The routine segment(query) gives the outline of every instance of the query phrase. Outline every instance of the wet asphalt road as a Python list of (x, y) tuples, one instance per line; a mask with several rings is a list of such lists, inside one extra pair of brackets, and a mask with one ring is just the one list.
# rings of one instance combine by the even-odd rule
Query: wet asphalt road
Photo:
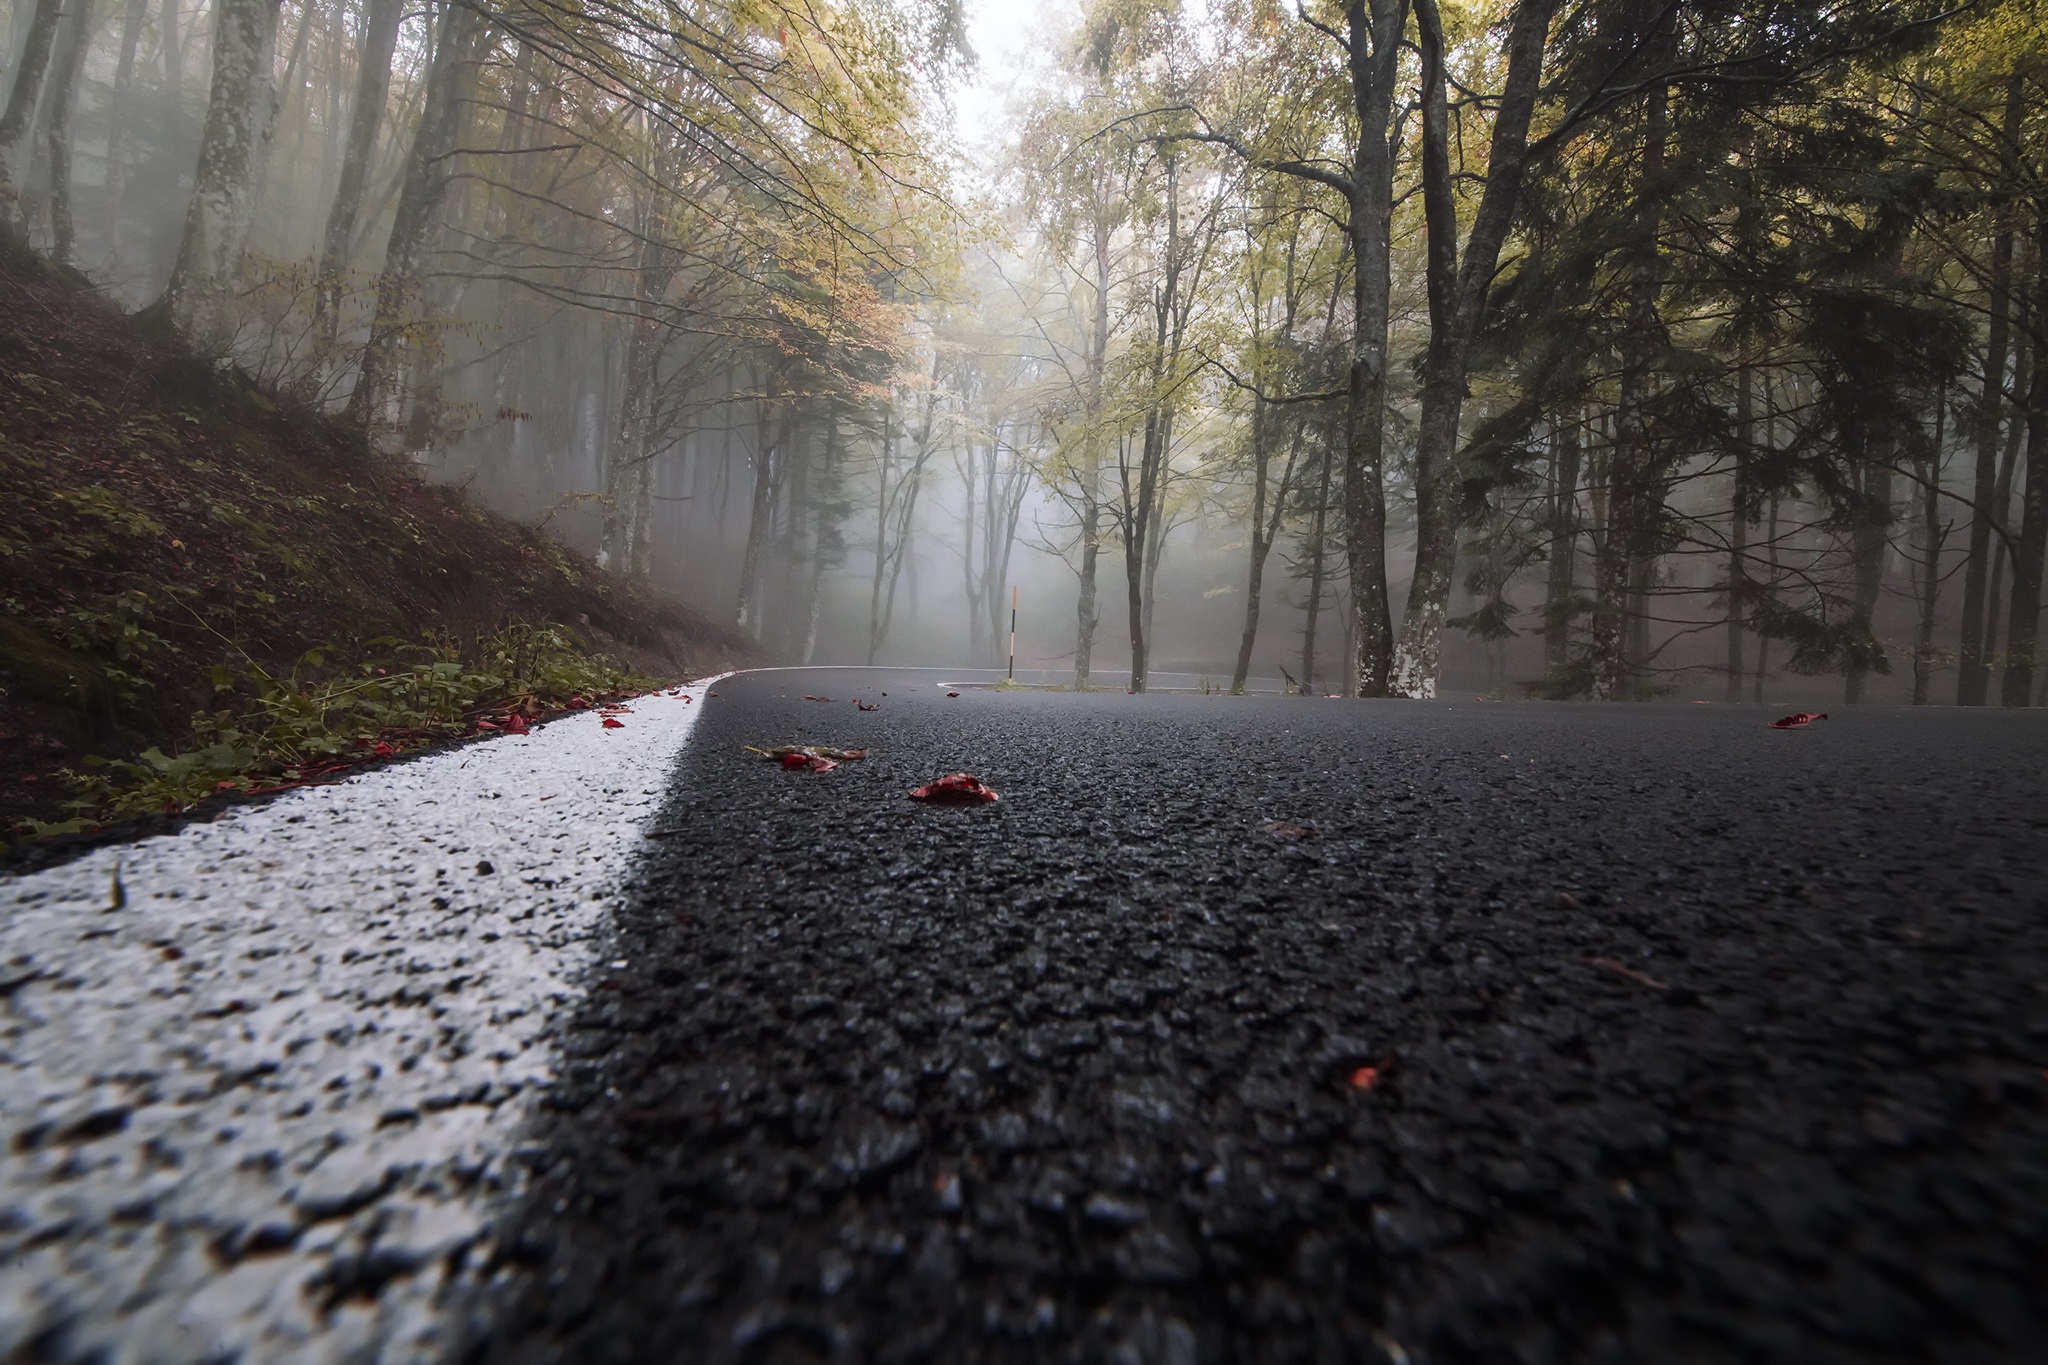
[[(1306, 699), (940, 692), (929, 673), (760, 672), (721, 683), (685, 753), (644, 868), (588, 1007), (566, 1027), (566, 1068), (524, 1153), (533, 1182), (499, 1243), (498, 1294), (474, 1305), (471, 1359), (495, 1361), (2036, 1360), (2048, 1321), (2048, 714), (1866, 711), (1780, 734), (1752, 707), (1351, 703)], [(873, 746), (872, 757), (828, 774), (782, 773), (741, 748), (794, 741)], [(993, 808), (934, 810), (904, 799), (908, 787), (954, 768), (975, 771), (1004, 793)]]

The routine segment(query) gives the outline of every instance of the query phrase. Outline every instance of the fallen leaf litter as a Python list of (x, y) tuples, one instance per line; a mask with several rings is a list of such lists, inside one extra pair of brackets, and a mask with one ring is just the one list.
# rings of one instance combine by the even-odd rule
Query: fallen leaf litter
[(974, 775), (962, 772), (946, 775), (907, 793), (911, 799), (947, 804), (971, 805), (992, 803), (1000, 799), (999, 794)]

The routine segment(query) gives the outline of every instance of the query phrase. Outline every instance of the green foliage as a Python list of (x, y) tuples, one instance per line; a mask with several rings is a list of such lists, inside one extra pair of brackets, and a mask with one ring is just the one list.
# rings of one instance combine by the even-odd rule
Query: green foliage
[(410, 644), (385, 636), (346, 653), (329, 646), (307, 651), (283, 677), (248, 659), (239, 671), (216, 665), (212, 679), (218, 698), (232, 703), (193, 717), (190, 740), (174, 755), (154, 745), (132, 760), (88, 757), (85, 772), (64, 771), (72, 789), (71, 820), (25, 824), (32, 838), (74, 832), (122, 819), (183, 810), (219, 793), (259, 791), (325, 774), (340, 766), (475, 734), (478, 715), (496, 712), (535, 716), (658, 685), (604, 656), (593, 654), (557, 628), (516, 625), (464, 642), (449, 638)]

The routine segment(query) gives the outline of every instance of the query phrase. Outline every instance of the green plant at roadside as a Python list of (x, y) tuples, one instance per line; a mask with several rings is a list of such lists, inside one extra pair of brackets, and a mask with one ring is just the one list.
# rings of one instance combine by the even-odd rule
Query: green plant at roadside
[(494, 712), (530, 718), (659, 685), (608, 657), (591, 653), (557, 628), (514, 625), (467, 641), (445, 638), (414, 644), (383, 636), (346, 653), (329, 646), (308, 651), (282, 676), (247, 658), (240, 670), (218, 665), (212, 675), (217, 698), (228, 704), (194, 715), (188, 741), (172, 756), (153, 746), (132, 760), (88, 757), (83, 770), (59, 774), (71, 784), (70, 819), (24, 825), (30, 838), (72, 833), (139, 816), (185, 810), (218, 793), (257, 791), (303, 780), (339, 766), (478, 734), (477, 718)]

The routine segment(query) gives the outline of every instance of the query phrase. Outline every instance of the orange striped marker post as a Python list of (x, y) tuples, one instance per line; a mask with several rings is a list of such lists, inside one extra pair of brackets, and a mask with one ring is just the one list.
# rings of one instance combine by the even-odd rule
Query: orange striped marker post
[(1014, 681), (1014, 676), (1018, 595), (1018, 588), (1013, 584), (1012, 616), (1010, 626), (1009, 653), (1009, 663), (1008, 676), (1010, 681)]

